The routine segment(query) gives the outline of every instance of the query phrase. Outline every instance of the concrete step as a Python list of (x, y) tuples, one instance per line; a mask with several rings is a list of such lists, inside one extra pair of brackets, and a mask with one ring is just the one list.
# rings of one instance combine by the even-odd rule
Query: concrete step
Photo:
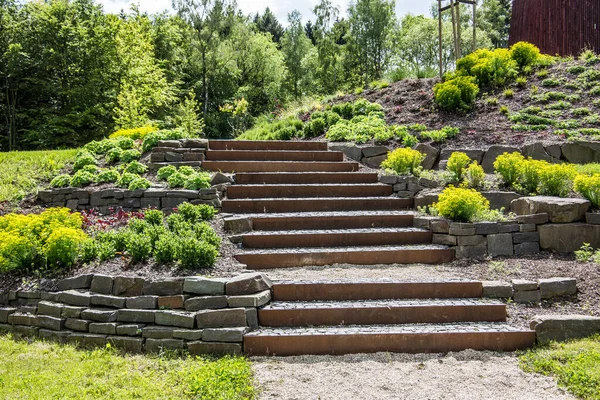
[(414, 264), (418, 263), (429, 264), (438, 264), (452, 261), (454, 257), (454, 250), (444, 246), (434, 245), (412, 245), (408, 246), (375, 246), (353, 247), (309, 248), (247, 250), (234, 256), (238, 261), (247, 265), (247, 269), (258, 269), (287, 268), (307, 266), (320, 266), (338, 264), (372, 265), (379, 264)]
[(407, 282), (384, 280), (358, 280), (354, 281), (275, 281), (273, 287), (273, 301), (332, 301), (401, 299), (460, 298), (482, 298), (482, 283), (478, 281), (455, 280), (457, 281)]
[(412, 207), (414, 203), (414, 199), (404, 199), (392, 197), (340, 197), (338, 198), (284, 198), (262, 199), (227, 199), (222, 201), (222, 211), (228, 213), (273, 213), (296, 212), (339, 211), (362, 211), (385, 210), (399, 210), (408, 209)]
[(316, 302), (274, 302), (264, 307), (258, 311), (259, 325), (265, 327), (302, 327), (332, 325), (364, 325), (428, 323), (487, 322), (506, 322), (506, 305), (499, 301), (484, 299), (425, 299), (413, 300), (367, 300)]
[(279, 150), (302, 151), (327, 151), (328, 147), (327, 142), (305, 141), (254, 141), (232, 140), (209, 140), (209, 150)]
[(373, 173), (361, 172), (261, 172), (254, 173), (237, 173), (234, 178), (237, 184), (330, 184), (353, 183), (378, 183), (378, 174), (374, 172)]
[(309, 184), (293, 185), (289, 184), (265, 185), (233, 185), (228, 187), (227, 194), (228, 198), (232, 199), (257, 198), (297, 198), (320, 197), (357, 197), (380, 196), (389, 196), (393, 194), (392, 186), (384, 184), (374, 183), (372, 184)]
[(467, 349), (501, 351), (512, 351), (533, 346), (535, 342), (535, 332), (512, 327), (504, 323), (465, 323), (461, 324), (436, 324), (349, 326), (335, 327), (331, 326), (307, 328), (262, 328), (244, 335), (244, 352), (250, 356), (286, 356), (310, 354), (328, 354), (332, 355), (383, 352), (414, 353), (430, 353), (460, 351)]
[(252, 219), (253, 229), (256, 231), (272, 231), (285, 230), (291, 228), (303, 230), (344, 229), (377, 228), (390, 227), (413, 227), (413, 213), (405, 211), (348, 211), (346, 212), (331, 212), (297, 213), (259, 214), (250, 214), (246, 216)]
[(343, 156), (343, 152), (329, 151), (309, 151), (287, 150), (208, 150), (206, 153), (206, 160), (235, 161), (327, 161), (340, 162), (344, 160)]
[(351, 229), (309, 230), (265, 231), (256, 231), (242, 235), (242, 243), (244, 248), (254, 248), (258, 249), (273, 248), (318, 247), (368, 246), (422, 244), (431, 243), (432, 233), (428, 229), (410, 228), (373, 228)]
[(208, 160), (201, 163), (203, 168), (210, 171), (218, 171), (227, 173), (242, 172), (308, 172), (312, 171), (331, 172), (344, 172), (357, 171), (359, 168), (359, 164), (355, 162), (337, 162), (315, 161), (213, 161)]

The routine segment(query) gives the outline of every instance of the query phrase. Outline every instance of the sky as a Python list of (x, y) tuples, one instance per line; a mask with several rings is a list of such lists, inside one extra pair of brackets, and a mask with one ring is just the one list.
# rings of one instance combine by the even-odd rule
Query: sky
[[(237, 0), (238, 7), (246, 14), (262, 13), (266, 7), (269, 7), (283, 25), (287, 25), (287, 15), (296, 8), (302, 14), (304, 22), (314, 18), (311, 11), (320, 0)], [(417, 15), (422, 14), (429, 15), (431, 0), (396, 0), (396, 16), (402, 16), (408, 13)], [(160, 0), (142, 1), (140, 0), (133, 3), (139, 3), (141, 11), (145, 11), (151, 14), (167, 10), (172, 10), (171, 5), (171, 0)], [(106, 12), (113, 13), (118, 13), (123, 9), (127, 10), (132, 1), (128, 0), (98, 0), (99, 3), (103, 5)], [(334, 4), (338, 5), (341, 11), (340, 15), (344, 15), (351, 0), (331, 0)]]

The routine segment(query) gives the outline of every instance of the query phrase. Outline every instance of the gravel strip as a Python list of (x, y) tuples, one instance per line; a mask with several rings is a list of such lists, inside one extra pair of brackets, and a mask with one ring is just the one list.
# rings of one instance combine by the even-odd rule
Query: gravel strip
[(339, 356), (312, 356), (252, 358), (254, 372), (261, 389), (260, 399), (296, 399), (300, 400), (315, 399), (379, 399), (475, 399), (574, 399), (558, 387), (552, 378), (534, 374), (527, 374), (519, 369), (517, 356), (513, 353), (478, 352), (467, 350), (458, 353), (438, 354), (420, 354), (416, 355), (383, 353)]

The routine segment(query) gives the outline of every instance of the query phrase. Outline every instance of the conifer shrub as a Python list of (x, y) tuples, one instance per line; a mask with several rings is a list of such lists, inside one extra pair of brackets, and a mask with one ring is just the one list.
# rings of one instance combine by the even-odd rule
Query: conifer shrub
[(479, 213), (489, 210), (489, 201), (480, 193), (474, 189), (458, 188), (453, 186), (449, 186), (440, 193), (438, 201), (434, 206), (440, 215), (457, 222), (469, 222)]

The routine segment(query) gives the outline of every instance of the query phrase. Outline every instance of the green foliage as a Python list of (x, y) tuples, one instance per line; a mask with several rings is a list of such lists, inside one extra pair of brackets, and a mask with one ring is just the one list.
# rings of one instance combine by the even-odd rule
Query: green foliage
[(130, 150), (125, 150), (121, 153), (120, 158), (121, 162), (127, 163), (140, 159), (141, 155), (141, 154), (138, 150), (132, 149), (128, 149)]
[(542, 82), (542, 86), (547, 87), (556, 87), (561, 85), (562, 83), (560, 79), (548, 78), (549, 79), (544, 79)]
[(70, 185), (71, 177), (70, 175), (66, 174), (56, 176), (50, 183), (50, 186), (56, 188), (67, 187)]
[(576, 170), (572, 165), (562, 164), (550, 164), (541, 169), (540, 174), (540, 184), (539, 193), (543, 195), (565, 197), (570, 193), (573, 187), (573, 180), (576, 175)]
[(109, 168), (111, 169), (105, 169), (99, 172), (97, 176), (97, 182), (100, 183), (114, 183), (118, 181), (120, 177), (120, 176), (119, 172), (115, 169), (113, 168)]
[(459, 76), (445, 82), (436, 84), (434, 90), (435, 100), (440, 109), (450, 111), (465, 110), (470, 108), (474, 102), (479, 90), (477, 85), (472, 77), (464, 76)]
[(137, 161), (132, 161), (128, 164), (127, 164), (124, 170), (125, 173), (131, 173), (140, 175), (146, 172), (148, 167), (145, 165)]
[(175, 121), (176, 125), (189, 137), (195, 137), (200, 136), (204, 128), (204, 123), (203, 119), (199, 117), (199, 107), (194, 90), (190, 90), (182, 102), (178, 106)]
[(389, 153), (386, 159), (382, 162), (381, 167), (385, 169), (388, 169), (400, 175), (418, 175), (421, 169), (420, 164), (425, 158), (425, 154), (420, 153), (419, 151), (408, 148), (399, 148)]
[(489, 201), (480, 193), (473, 189), (459, 188), (449, 186), (440, 193), (438, 202), (434, 206), (438, 211), (440, 215), (458, 222), (469, 222), (479, 213), (489, 209)]
[(211, 183), (210, 174), (202, 172), (203, 173), (196, 173), (191, 175), (187, 177), (184, 184), (184, 188), (190, 190), (198, 190), (204, 188), (211, 188)]
[(131, 257), (133, 263), (147, 261), (145, 260), (149, 259), (152, 253), (152, 244), (149, 237), (141, 233), (133, 234), (129, 236), (126, 247), (127, 254)]
[(586, 69), (584, 66), (580, 65), (576, 65), (568, 68), (567, 71), (571, 74), (578, 75), (585, 71)]
[(558, 110), (569, 109), (572, 107), (571, 103), (570, 103), (566, 101), (559, 101), (554, 103), (553, 103), (546, 106), (545, 108), (552, 110)]
[(47, 267), (53, 269), (59, 269), (68, 268), (76, 262), (78, 255), (80, 246), (87, 237), (80, 228), (56, 227), (48, 236), (43, 247), (47, 262)]
[(512, 98), (514, 95), (514, 91), (511, 89), (505, 89), (503, 93), (504, 97), (508, 98)]
[(105, 157), (106, 162), (111, 163), (115, 163), (121, 160), (122, 154), (123, 154), (123, 150), (121, 148), (115, 147), (113, 148), (112, 148), (106, 152)]
[(508, 106), (504, 105), (502, 106), (500, 106), (499, 111), (501, 113), (508, 116), (510, 114), (510, 110), (509, 110)]
[(446, 126), (439, 130), (425, 131), (421, 132), (421, 137), (430, 140), (434, 142), (442, 142), (449, 138), (455, 137), (459, 133), (459, 129), (454, 127)]
[(160, 210), (149, 209), (144, 211), (144, 219), (148, 224), (153, 225), (162, 225), (163, 223), (164, 215), (162, 211)]
[(476, 189), (482, 187), (484, 183), (485, 177), (485, 173), (482, 167), (475, 160), (467, 167), (464, 173), (464, 177), (468, 187)]
[(157, 263), (162, 264), (172, 263), (177, 260), (180, 249), (180, 241), (179, 237), (172, 233), (168, 233), (160, 236), (156, 242), (153, 252), (153, 255)]
[[(138, 127), (126, 129), (121, 129), (114, 132), (108, 137), (111, 139), (117, 139), (142, 140), (148, 134), (157, 131), (158, 127), (151, 125), (147, 125)], [(125, 150), (132, 147), (127, 145), (126, 147), (118, 146)], [(123, 143), (129, 143), (127, 142), (120, 142)]]
[(95, 182), (96, 177), (95, 177), (94, 173), (82, 170), (80, 170), (73, 175), (70, 181), (70, 186), (75, 187), (83, 187)]
[[(142, 144), (142, 151), (147, 152), (151, 150), (159, 141), (164, 140), (176, 140), (194, 137), (190, 135), (181, 129), (165, 129), (159, 131), (148, 133), (144, 138)], [(130, 160), (122, 160), (125, 162), (132, 161)]]
[(117, 182), (117, 186), (122, 187), (129, 187), (130, 183), (141, 176), (139, 176), (139, 175), (127, 172), (124, 172), (118, 180)]
[(410, 125), (409, 124), (408, 128), (410, 131), (421, 132), (427, 130), (427, 126), (423, 124), (419, 123), (415, 123)]
[(541, 79), (545, 79), (549, 75), (549, 71), (546, 69), (542, 69), (536, 73), (536, 76)]
[(527, 67), (533, 66), (537, 63), (540, 56), (540, 52), (539, 48), (533, 44), (521, 41), (514, 44), (510, 47), (510, 53), (512, 58), (517, 64), (520, 70), (523, 70)]
[[(315, 118), (313, 114), (310, 120), (304, 126), (303, 132), (305, 137), (314, 137), (319, 136), (325, 134), (327, 127), (327, 121), (323, 118)], [(336, 115), (338, 114), (333, 114)]]
[(77, 171), (88, 165), (97, 165), (97, 161), (94, 156), (90, 153), (84, 150), (78, 153), (74, 163), (73, 166), (73, 171)]
[(580, 174), (575, 177), (574, 182), (574, 190), (585, 198), (590, 201), (595, 208), (600, 208), (600, 175), (588, 175)]
[(193, 205), (189, 203), (185, 202), (178, 206), (178, 210), (179, 214), (183, 219), (183, 221), (187, 222), (192, 224), (197, 222), (204, 221), (212, 219), (216, 212), (216, 210), (214, 207), (207, 205)]
[(575, 251), (574, 253), (576, 257), (576, 260), (580, 262), (590, 262), (595, 254), (594, 250), (590, 245), (590, 243), (586, 243), (584, 242), (580, 249)]
[(496, 97), (491, 97), (486, 99), (486, 104), (489, 105), (493, 106), (498, 105), (498, 98)]
[(150, 181), (142, 177), (136, 177), (129, 183), (128, 188), (130, 190), (144, 190), (149, 188), (152, 184)]
[(510, 50), (504, 49), (497, 49), (493, 50), (483, 49), (479, 49), (474, 52), (458, 60), (456, 66), (456, 70), (458, 75), (475, 77), (477, 85), (495, 87), (502, 86), (509, 83), (516, 78), (518, 65), (516, 61), (512, 58)]
[(195, 269), (199, 269), (211, 267), (214, 263), (218, 254), (217, 248), (205, 242), (203, 242), (194, 237), (181, 237), (180, 242), (179, 255), (179, 259), (183, 268)]
[(503, 181), (507, 186), (511, 186), (517, 181), (519, 174), (519, 167), (521, 163), (525, 160), (521, 154), (517, 152), (510, 153), (505, 153), (497, 157), (494, 163), (494, 167), (496, 172), (500, 175)]
[(463, 175), (465, 170), (472, 160), (465, 153), (461, 152), (453, 152), (449, 158), (447, 165), (447, 169), (452, 175), (454, 182), (461, 182), (463, 179)]
[(169, 166), (161, 167), (157, 172), (157, 176), (159, 180), (165, 181), (172, 175), (177, 172), (177, 168), (176, 167), (172, 165), (167, 165)]
[(185, 184), (187, 180), (187, 176), (186, 176), (179, 172), (172, 174), (166, 179), (170, 188), (182, 188)]
[(521, 88), (525, 88), (527, 85), (527, 78), (523, 76), (520, 76), (516, 78), (516, 82), (517, 86)]
[(304, 127), (302, 121), (294, 117), (289, 117), (272, 122), (265, 120), (259, 122), (251, 129), (237, 137), (238, 140), (289, 140), (301, 134)]

